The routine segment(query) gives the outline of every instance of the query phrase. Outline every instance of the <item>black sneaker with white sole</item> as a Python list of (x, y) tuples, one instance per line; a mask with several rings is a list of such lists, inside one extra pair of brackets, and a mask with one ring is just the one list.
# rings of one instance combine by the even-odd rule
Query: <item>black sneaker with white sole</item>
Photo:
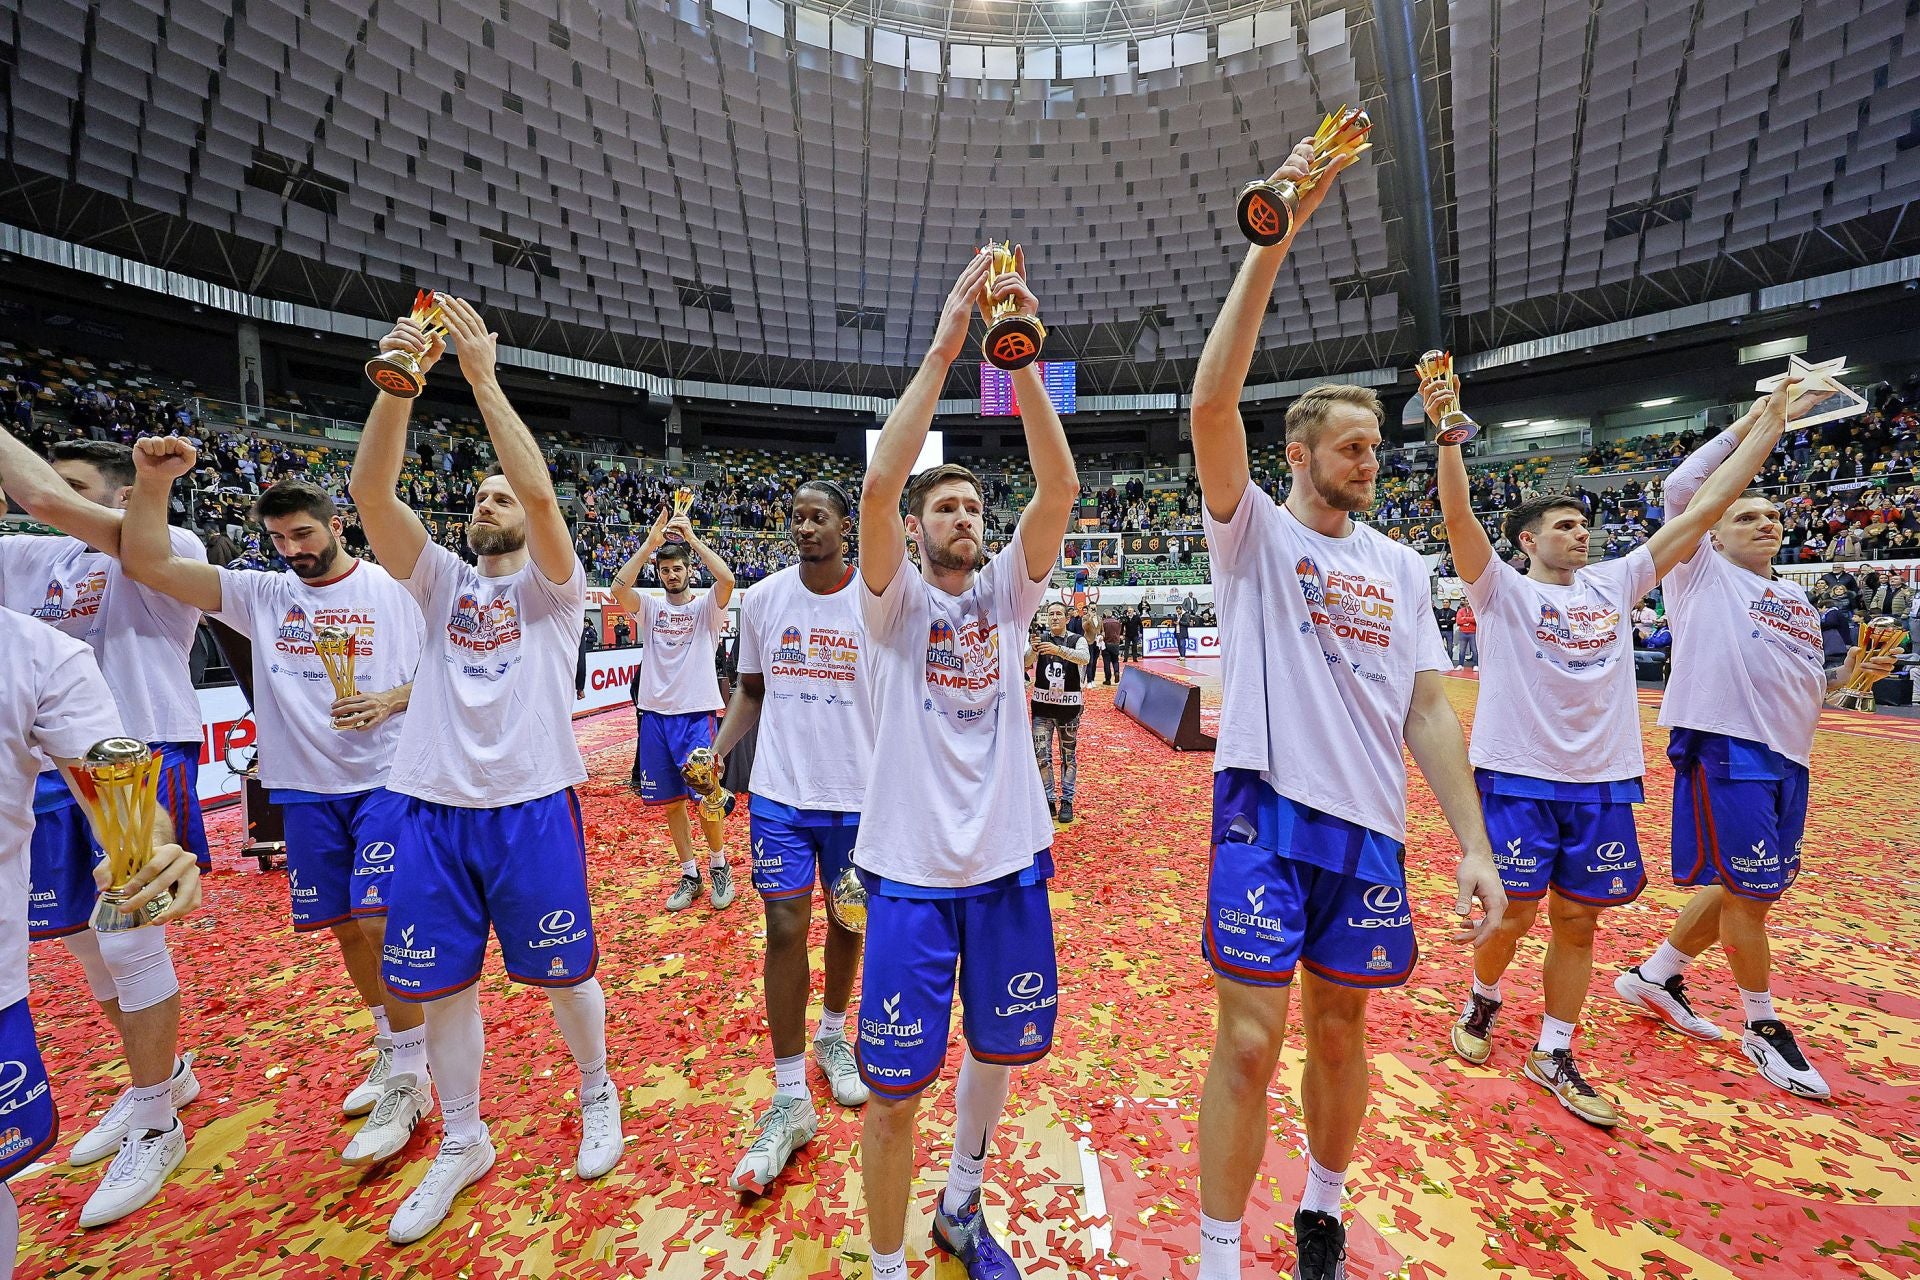
[(1827, 1100), (1831, 1095), (1830, 1087), (1817, 1070), (1807, 1061), (1790, 1029), (1776, 1018), (1746, 1024), (1742, 1038), (1742, 1050), (1771, 1084), (1797, 1096), (1814, 1100)]
[(1294, 1273), (1295, 1280), (1347, 1280), (1345, 1228), (1335, 1215), (1302, 1209), (1297, 1211), (1294, 1220), (1298, 1259)]

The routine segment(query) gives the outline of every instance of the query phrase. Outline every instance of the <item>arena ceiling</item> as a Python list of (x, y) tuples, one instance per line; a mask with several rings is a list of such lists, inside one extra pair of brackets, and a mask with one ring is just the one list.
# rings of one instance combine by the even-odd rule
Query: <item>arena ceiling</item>
[[(685, 378), (863, 392), (896, 391), (920, 356), (952, 274), (984, 237), (1024, 241), (1058, 357), (1078, 356), (1087, 393), (1181, 389), (1243, 251), (1232, 200), (1330, 109), (1359, 102), (1376, 116), (1376, 143), (1297, 244), (1278, 290), (1254, 380), (1408, 364), (1421, 346), (1422, 279), (1450, 342), (1468, 352), (1913, 253), (1920, 221), (1904, 216), (1920, 187), (1920, 13), (1890, 0), (1396, 0), (1238, 4), (1225, 0), (297, 0), (0, 0), (1, 220), (269, 297), (372, 315), (395, 313), (418, 284), (462, 293), (496, 316), (511, 343)], [(1396, 72), (1385, 32), (1405, 30), (1412, 57)], [(1427, 111), (1395, 123), (1417, 80)]]

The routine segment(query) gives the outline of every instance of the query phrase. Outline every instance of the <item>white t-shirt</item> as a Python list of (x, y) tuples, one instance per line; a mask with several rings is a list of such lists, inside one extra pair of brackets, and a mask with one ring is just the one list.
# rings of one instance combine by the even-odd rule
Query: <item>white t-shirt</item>
[(97, 741), (122, 735), (121, 717), (88, 645), (9, 609), (0, 608), (0, 722), (0, 1010), (28, 997), (27, 932), (30, 844), (35, 821), (33, 807), (36, 778), (52, 757), (81, 758)]
[(742, 600), (738, 671), (763, 676), (765, 687), (751, 781), (752, 794), (798, 809), (857, 813), (861, 810), (874, 751), (867, 662), (862, 653), (863, 632), (858, 596), (865, 591), (852, 567), (842, 584), (829, 594), (816, 594), (803, 584), (798, 565), (779, 571), (752, 587)]
[(874, 760), (853, 860), (861, 867), (893, 881), (929, 888), (969, 888), (1026, 869), (1051, 842), (1052, 826), (1032, 749), (1024, 692), (1023, 660), (1028, 626), (1046, 591), (1046, 581), (1030, 581), (1018, 532), (959, 595), (949, 595), (926, 581), (904, 552), (886, 593), (876, 596), (861, 583), (855, 586), (865, 624), (874, 721)]
[(640, 643), (644, 650), (637, 704), (642, 710), (667, 714), (712, 713), (722, 708), (715, 658), (718, 638), (726, 610), (712, 590), (678, 604), (640, 591)]
[(1652, 556), (1643, 545), (1623, 557), (1579, 568), (1571, 585), (1537, 582), (1495, 558), (1465, 590), (1479, 618), (1480, 683), (1469, 758), (1476, 767), (1560, 782), (1593, 783), (1639, 778), (1644, 772), (1629, 616), (1632, 608), (1656, 582)]
[(394, 716), (370, 731), (332, 729), (330, 708), (336, 694), (314, 646), (314, 628), (323, 625), (346, 626), (356, 631), (355, 676), (359, 692), (382, 692), (411, 681), (419, 661), (424, 627), (420, 609), (406, 590), (379, 565), (350, 558), (348, 570), (324, 584), (309, 584), (294, 573), (221, 569), (222, 610), (214, 616), (252, 638), (255, 717), (259, 736), (261, 781), (270, 789), (292, 789), (330, 795), (350, 794), (385, 786), (406, 714)]
[[(1714, 550), (1706, 534), (1690, 560), (1676, 567), (1666, 578), (1664, 593), (1672, 636), (1671, 671), (1658, 719), (1660, 726), (1688, 728), (1758, 742), (1804, 766), (1809, 766), (1814, 734), (1827, 690), (1820, 619), (1802, 588), (1792, 581), (1753, 574)], [(1730, 430), (1695, 451), (1669, 477), (1664, 488), (1670, 519), (1685, 510), (1703, 480), (1737, 448), (1737, 438)]]
[(586, 597), (585, 573), (576, 558), (572, 578), (564, 585), (551, 584), (533, 560), (511, 575), (489, 579), (446, 548), (428, 542), (404, 587), (419, 604), (427, 631), (389, 782), (388, 789), (431, 802), (466, 808), (498, 808), (550, 795), (585, 781), (587, 772), (572, 729), (573, 683)]
[[(117, 703), (126, 735), (148, 742), (199, 743), (203, 721), (191, 680), (190, 657), (201, 611), (125, 577), (117, 560), (72, 537), (0, 536), (0, 605), (37, 618), (90, 645)], [(169, 527), (173, 555), (205, 562), (205, 550), (192, 531)]]
[(1212, 558), (1222, 654), (1223, 701), (1214, 769), (1243, 768), (1256, 771), (1276, 792), (1296, 802), (1405, 842), (1406, 781), (1402, 746), (1416, 672), (1450, 668), (1432, 609), (1428, 570), (1416, 552), (1357, 522), (1344, 538), (1328, 538), (1306, 527), (1257, 486), (1248, 483), (1231, 522), (1204, 517)]

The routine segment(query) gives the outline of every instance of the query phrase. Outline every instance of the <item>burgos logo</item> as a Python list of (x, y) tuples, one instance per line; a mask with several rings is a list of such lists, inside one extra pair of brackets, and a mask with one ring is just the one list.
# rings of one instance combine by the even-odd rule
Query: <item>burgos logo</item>
[(1404, 911), (1405, 903), (1404, 891), (1393, 885), (1375, 885), (1364, 891), (1363, 900), (1367, 910), (1373, 914), (1365, 919), (1349, 917), (1347, 922), (1350, 927), (1365, 928), (1403, 927), (1411, 924), (1411, 913)]
[(1008, 1017), (1018, 1016), (1057, 1005), (1058, 999), (1057, 993), (1041, 996), (1047, 982), (1039, 972), (1029, 971), (1015, 975), (1007, 984), (1007, 992), (1012, 1001), (1008, 1005), (994, 1008), (995, 1016)]
[(5, 1116), (34, 1102), (47, 1095), (50, 1085), (43, 1078), (30, 1087), (25, 1087), (28, 1079), (28, 1069), (22, 1061), (10, 1060), (0, 1064), (0, 1116)]
[(587, 935), (586, 928), (576, 928), (577, 918), (571, 910), (559, 909), (546, 914), (539, 921), (539, 929), (549, 936), (532, 940), (529, 946), (542, 949), (582, 941)]

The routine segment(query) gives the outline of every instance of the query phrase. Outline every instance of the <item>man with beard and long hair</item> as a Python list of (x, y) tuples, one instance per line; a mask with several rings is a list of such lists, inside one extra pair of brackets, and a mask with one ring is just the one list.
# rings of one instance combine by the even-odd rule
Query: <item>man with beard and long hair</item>
[[(419, 607), (383, 567), (346, 554), (336, 504), (323, 490), (301, 480), (283, 480), (261, 493), (252, 513), (289, 569), (283, 572), (218, 568), (172, 551), (164, 519), (172, 482), (191, 471), (198, 457), (192, 442), (171, 436), (138, 440), (134, 452), (136, 471), (121, 532), (121, 560), (128, 577), (225, 622), (250, 640), (261, 781), (284, 814), (292, 927), (296, 933), (330, 929), (340, 948), (345, 968), (375, 1026), (372, 1070), (344, 1096), (343, 1114), (369, 1117), (341, 1155), (349, 1165), (372, 1165), (398, 1152), (431, 1104), (421, 1009), (386, 992), (379, 977), (390, 886), (401, 861), (400, 798), (386, 789), (424, 631)], [(353, 634), (355, 683), (369, 691), (338, 698), (315, 644), (322, 627), (344, 628)]]
[[(443, 297), (443, 310), (461, 370), (473, 391), (499, 464), (478, 487), (466, 538), (477, 565), (432, 542), (417, 514), (398, 496), (411, 402), (381, 393), (373, 406), (352, 467), (350, 491), (374, 552), (421, 607), (427, 632), (388, 787), (403, 796), (398, 847), (405, 861), (389, 894), (383, 978), (390, 993), (425, 1005), (428, 1058), (439, 1093), (445, 1133), (438, 1156), (389, 1224), (389, 1240), (402, 1244), (425, 1237), (443, 1221), (458, 1193), (493, 1166), (496, 1151), (479, 1109), (485, 1031), (477, 991), (490, 930), (498, 939), (509, 978), (543, 988), (579, 1073), (580, 1141), (574, 1168), (582, 1179), (599, 1178), (617, 1165), (622, 1149), (619, 1094), (607, 1071), (604, 994), (594, 976), (598, 961), (587, 885), (584, 831), (575, 787), (588, 776), (571, 725), (573, 659), (585, 612), (586, 582), (542, 452), (496, 381), (497, 338), (465, 300)], [(424, 372), (441, 359), (447, 344), (403, 317), (381, 343), (382, 351), (411, 351)]]
[[(1010, 300), (1019, 314), (1036, 318), (1039, 306), (1024, 279), (1024, 254), (1016, 249), (1014, 271), (992, 276), (992, 254), (982, 250), (961, 273), (945, 301), (927, 356), (885, 424), (864, 479), (860, 521), (860, 599), (875, 721), (874, 762), (853, 857), (870, 895), (859, 1035), (860, 1072), (875, 1096), (865, 1112), (861, 1150), (874, 1280), (905, 1277), (905, 1224), (914, 1170), (919, 1099), (946, 1061), (957, 984), (967, 1047), (956, 1080), (954, 1154), (933, 1222), (933, 1244), (962, 1261), (970, 1278), (1015, 1278), (1018, 1267), (988, 1229), (980, 1198), (986, 1159), (1017, 1066), (1040, 1061), (1050, 1051), (1059, 995), (1049, 892), (1053, 828), (1030, 747), (1022, 663), (1025, 639), (1059, 553), (1079, 484), (1065, 433), (1034, 364), (1012, 373), (1035, 482), (1034, 494), (1005, 548), (983, 560), (983, 491), (974, 473), (952, 463), (928, 468), (909, 480), (951, 365), (962, 349), (974, 310)], [(908, 553), (909, 537), (920, 552), (917, 570)]]
[[(1285, 453), (1293, 481), (1284, 507), (1251, 482), (1240, 399), (1278, 272), (1295, 235), (1335, 184), (1330, 176), (1301, 200), (1289, 238), (1272, 247), (1251, 247), (1201, 356), (1192, 401), (1192, 434), (1215, 582), (1223, 677), (1204, 951), (1218, 978), (1216, 1036), (1199, 1111), (1202, 1280), (1238, 1280), (1241, 1220), (1269, 1140), (1269, 1092), (1287, 1021), (1290, 987), (1300, 966), (1306, 1054), (1301, 1088), (1309, 1161), (1306, 1195), (1294, 1219), (1301, 1280), (1336, 1280), (1346, 1274), (1341, 1199), (1370, 1091), (1366, 1023), (1370, 991), (1404, 984), (1418, 956), (1404, 866), (1407, 788), (1402, 743), (1410, 748), (1462, 847), (1455, 907), (1463, 935), (1482, 943), (1497, 927), (1506, 902), (1486, 834), (1460, 725), (1442, 687), (1447, 661), (1434, 618), (1427, 567), (1417, 554), (1352, 518), (1373, 505), (1383, 413), (1378, 397), (1365, 387), (1324, 384), (1307, 389), (1286, 411)], [(1275, 176), (1298, 180), (1312, 162), (1312, 142), (1301, 142)], [(1476, 897), (1486, 910), (1476, 930), (1469, 914)]]
[[(808, 945), (815, 880), (829, 896), (850, 867), (873, 753), (867, 670), (854, 572), (845, 555), (851, 523), (849, 497), (831, 480), (811, 480), (794, 492), (787, 526), (799, 561), (748, 589), (741, 605), (738, 683), (714, 749), (721, 761), (758, 725), (750, 785), (753, 884), (763, 899), (767, 925), (763, 989), (774, 1062), (775, 1092), (755, 1138), (731, 1175), (733, 1189), (763, 1193), (819, 1126), (806, 1076), (805, 1038), (810, 976)], [(843, 1027), (863, 941), (829, 909), (824, 954), (824, 1004), (812, 1048), (835, 1102), (858, 1107), (869, 1098)]]
[[(146, 741), (161, 760), (159, 795), (167, 837), (192, 851), (203, 868), (210, 864), (196, 791), (201, 717), (188, 663), (201, 612), (129, 579), (118, 562), (123, 512), (135, 471), (128, 447), (107, 441), (63, 441), (52, 448), (50, 466), (0, 429), (0, 486), (28, 515), (68, 536), (0, 535), (0, 603), (90, 645), (115, 700), (126, 735)], [(91, 868), (101, 855), (81, 808), (58, 773), (49, 769), (41, 774), (33, 804), (28, 927), (32, 939), (59, 938), (81, 964), (89, 991), (118, 1035), (130, 1085), (69, 1152), (75, 1166), (114, 1157), (78, 1219), (83, 1227), (106, 1225), (149, 1203), (184, 1156), (188, 1139), (176, 1113), (201, 1092), (189, 1055), (179, 1055), (180, 988), (163, 926), (101, 932), (89, 926), (98, 895)], [(167, 530), (176, 555), (201, 559), (205, 552), (190, 530)]]

